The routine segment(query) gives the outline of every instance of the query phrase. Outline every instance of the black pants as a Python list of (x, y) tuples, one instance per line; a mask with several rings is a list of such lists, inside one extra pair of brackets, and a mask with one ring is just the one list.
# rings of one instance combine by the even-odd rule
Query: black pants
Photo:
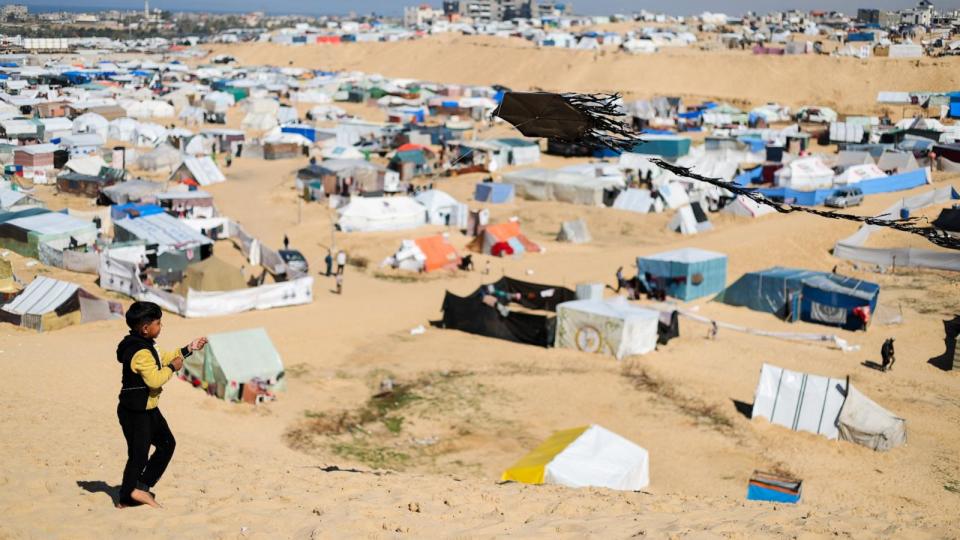
[[(130, 496), (134, 489), (150, 490), (159, 480), (172, 457), (175, 447), (175, 440), (160, 410), (156, 408), (143, 411), (133, 411), (118, 405), (117, 414), (127, 445), (127, 462), (124, 470), (119, 497), (121, 503), (131, 503)], [(157, 447), (152, 456), (148, 457), (150, 445)]]

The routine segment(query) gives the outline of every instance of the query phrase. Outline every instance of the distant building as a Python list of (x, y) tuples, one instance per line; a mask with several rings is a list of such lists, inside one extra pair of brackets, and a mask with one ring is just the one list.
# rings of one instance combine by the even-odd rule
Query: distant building
[(12, 19), (19, 20), (27, 19), (29, 13), (28, 6), (21, 4), (5, 4), (0, 10), (0, 16), (4, 20), (8, 20)]
[(425, 3), (419, 6), (414, 6), (404, 7), (404, 17), (403, 21), (405, 27), (415, 27), (427, 25), (439, 20), (443, 19), (445, 14), (444, 10), (435, 9)]
[(863, 8), (857, 10), (857, 16), (856, 21), (862, 24), (880, 24), (880, 10), (876, 9), (861, 9)]
[(444, 0), (443, 5), (443, 12), (447, 17), (458, 16), (470, 18), (478, 22), (504, 21), (519, 18), (531, 18), (548, 15), (558, 15), (568, 13), (572, 10), (572, 3), (559, 0)]

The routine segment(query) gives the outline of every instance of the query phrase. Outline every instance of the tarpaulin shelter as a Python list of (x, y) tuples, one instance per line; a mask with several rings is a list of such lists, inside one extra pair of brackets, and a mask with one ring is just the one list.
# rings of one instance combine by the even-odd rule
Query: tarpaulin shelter
[(762, 367), (754, 399), (752, 418), (764, 418), (770, 422), (797, 431), (805, 431), (821, 435), (829, 439), (840, 439), (856, 443), (878, 451), (886, 451), (906, 443), (906, 423), (862, 394), (849, 382), (849, 378), (839, 379), (793, 371), (765, 363)]
[(503, 175), (502, 179), (504, 183), (513, 184), (517, 195), (529, 200), (552, 201), (557, 201), (594, 206), (603, 206), (604, 190), (614, 188), (623, 188), (622, 182), (593, 177), (583, 174), (550, 169), (531, 168), (512, 172)]
[(640, 213), (649, 213), (655, 209), (655, 200), (652, 196), (650, 191), (646, 189), (641, 189), (631, 188), (620, 192), (615, 199), (612, 207), (616, 209), (630, 211)]
[(656, 349), (658, 336), (659, 312), (631, 305), (622, 296), (607, 300), (577, 300), (557, 305), (555, 346), (579, 350), (585, 352), (611, 355), (620, 360), (628, 356), (645, 354)]
[(592, 237), (585, 221), (581, 218), (574, 220), (566, 221), (561, 223), (561, 227), (556, 239), (562, 242), (569, 242), (577, 244), (584, 243), (588, 243), (592, 241)]
[(768, 214), (776, 212), (772, 207), (758, 203), (752, 199), (743, 195), (738, 195), (735, 199), (731, 201), (721, 209), (721, 212), (744, 217), (756, 218)]
[(97, 227), (91, 222), (75, 218), (66, 214), (39, 209), (30, 209), (12, 213), (0, 214), (0, 247), (6, 248), (26, 257), (39, 258), (41, 243), (57, 250), (62, 250), (70, 245), (72, 237), (78, 245), (92, 245), (97, 239)]
[(637, 268), (651, 286), (665, 290), (668, 295), (686, 301), (692, 300), (721, 292), (725, 288), (726, 280), (727, 257), (723, 254), (696, 248), (684, 248), (637, 258)]
[(466, 204), (461, 203), (444, 191), (436, 190), (425, 190), (417, 193), (414, 197), (416, 201), (423, 205), (427, 213), (427, 220), (429, 224), (450, 226), (462, 229), (466, 227), (469, 210)]
[(110, 302), (96, 298), (75, 284), (42, 276), (38, 276), (18, 295), (10, 302), (0, 307), (0, 320), (39, 331), (46, 331), (58, 329), (75, 324), (122, 317), (122, 306), (117, 302)]
[(754, 310), (771, 313), (790, 321), (800, 320), (842, 327), (850, 330), (865, 329), (870, 315), (875, 311), (880, 289), (877, 284), (831, 273), (779, 267), (768, 269), (745, 274), (715, 298), (730, 305), (747, 307)]
[(226, 178), (214, 162), (211, 157), (207, 156), (200, 157), (194, 156), (185, 156), (181, 164), (174, 170), (169, 179), (171, 181), (180, 181), (191, 179), (195, 181), (202, 186), (206, 186), (225, 181)]
[(412, 197), (386, 197), (352, 197), (348, 204), (338, 210), (339, 218), (337, 224), (343, 232), (396, 230), (415, 228), (426, 224), (426, 208)]
[(215, 256), (211, 256), (204, 260), (187, 266), (183, 274), (183, 278), (178, 287), (180, 294), (187, 294), (188, 290), (203, 291), (230, 291), (248, 288), (241, 270)]
[(403, 240), (400, 247), (396, 253), (383, 262), (387, 265), (409, 271), (428, 272), (441, 269), (454, 270), (458, 267), (461, 259), (456, 250), (445, 235), (434, 235), (410, 240)]
[(187, 374), (200, 382), (210, 394), (229, 401), (246, 401), (245, 397), (251, 393), (247, 386), (257, 387), (254, 395), (262, 390), (274, 391), (285, 389), (284, 367), (281, 357), (263, 327), (246, 330), (212, 334), (208, 335), (208, 342), (201, 354), (193, 354), (185, 360), (184, 367)]
[(101, 197), (114, 204), (123, 204), (131, 202), (138, 202), (151, 199), (151, 197), (163, 191), (165, 187), (165, 183), (143, 180), (129, 180), (129, 181), (118, 183), (101, 189)]
[(931, 223), (937, 228), (946, 231), (960, 233), (960, 206), (954, 206), (954, 207), (941, 210), (940, 215)]
[(466, 297), (461, 297), (446, 291), (442, 307), (443, 317), (437, 324), (442, 327), (505, 340), (547, 347), (553, 343), (555, 319), (553, 315), (510, 309), (509, 304), (516, 304), (528, 310), (554, 312), (558, 304), (576, 299), (576, 292), (564, 287), (536, 284), (504, 277), (494, 283), (482, 286)]
[(481, 202), (486, 202), (496, 204), (500, 204), (513, 202), (515, 191), (513, 184), (489, 182), (476, 183), (474, 194), (474, 200)]
[(486, 225), (472, 244), (474, 248), (485, 254), (497, 256), (521, 254), (525, 252), (540, 252), (541, 248), (526, 237), (521, 231), (519, 222), (508, 221), (503, 223)]
[(114, 221), (114, 240), (120, 242), (142, 240), (148, 244), (156, 244), (160, 253), (173, 253), (184, 257), (186, 261), (198, 262), (212, 254), (213, 243), (209, 238), (196, 231), (183, 222), (165, 213), (157, 214), (135, 218), (127, 218)]
[(556, 432), (532, 451), (504, 471), (500, 481), (512, 481), (530, 484), (553, 484), (576, 488), (583, 487), (593, 487), (627, 491), (637, 491), (649, 485), (649, 455), (645, 449), (626, 439), (597, 425), (592, 425)]

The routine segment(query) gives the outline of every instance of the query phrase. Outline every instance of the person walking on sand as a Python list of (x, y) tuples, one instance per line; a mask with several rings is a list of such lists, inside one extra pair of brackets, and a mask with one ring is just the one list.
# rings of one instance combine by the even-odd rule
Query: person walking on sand
[(343, 273), (339, 273), (335, 275), (335, 280), (336, 294), (340, 295), (342, 293)]
[(337, 265), (336, 274), (338, 275), (342, 275), (344, 271), (347, 260), (347, 256), (345, 250), (341, 250), (337, 253), (336, 260)]
[(881, 348), (882, 366), (882, 371), (885, 372), (892, 369), (895, 362), (894, 339), (891, 337), (884, 341)]
[[(155, 341), (162, 329), (162, 311), (157, 304), (150, 302), (133, 302), (125, 317), (130, 331), (117, 346), (117, 360), (123, 367), (117, 414), (127, 446), (127, 460), (123, 473), (117, 508), (122, 508), (143, 504), (153, 507), (160, 507), (150, 490), (160, 479), (171, 459), (175, 448), (175, 439), (158, 407), (162, 387), (182, 367), (184, 359), (207, 344), (206, 337), (197, 338), (188, 345), (174, 351), (160, 352), (156, 347)], [(152, 456), (148, 456), (151, 445), (156, 448)]]

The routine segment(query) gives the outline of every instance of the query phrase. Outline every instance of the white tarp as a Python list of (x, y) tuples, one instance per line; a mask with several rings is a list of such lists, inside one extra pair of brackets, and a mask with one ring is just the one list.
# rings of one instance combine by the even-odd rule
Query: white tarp
[(594, 206), (603, 206), (603, 190), (614, 187), (622, 187), (622, 182), (616, 182), (575, 173), (548, 169), (533, 168), (508, 173), (503, 175), (502, 179), (504, 183), (513, 184), (517, 195), (529, 200), (552, 201), (557, 201)]
[(819, 157), (804, 157), (795, 159), (784, 165), (784, 167), (775, 172), (775, 182), (777, 186), (801, 190), (808, 190), (832, 186), (834, 175), (833, 170), (825, 165)]
[(416, 201), (422, 205), (427, 213), (427, 220), (428, 224), (443, 225), (459, 228), (466, 228), (469, 210), (466, 204), (461, 203), (444, 191), (438, 190), (419, 191), (414, 197)]
[(544, 483), (575, 487), (598, 487), (618, 490), (637, 491), (649, 485), (649, 455), (645, 449), (626, 439), (597, 425), (592, 425), (572, 443), (559, 453), (546, 465)]
[(822, 435), (830, 439), (838, 439), (837, 421), (847, 390), (847, 379), (837, 379), (788, 370), (774, 365), (763, 363), (754, 399), (752, 418), (766, 418), (769, 422), (798, 431), (805, 431)]
[(614, 201), (613, 208), (640, 213), (648, 213), (654, 209), (654, 201), (649, 190), (631, 188), (621, 192)]
[(1, 310), (18, 315), (42, 315), (56, 310), (76, 293), (79, 287), (75, 284), (38, 275), (22, 292), (9, 303), (2, 306)]
[(722, 208), (721, 212), (744, 217), (756, 218), (776, 211), (772, 207), (758, 203), (748, 197), (739, 194), (735, 199)]
[(557, 314), (555, 346), (574, 349), (582, 351), (612, 355), (619, 360), (632, 355), (640, 355), (653, 351), (657, 345), (659, 312), (630, 305), (623, 297), (617, 297), (607, 301), (599, 300), (579, 300), (562, 303), (557, 306)]
[(571, 242), (576, 244), (583, 243), (588, 243), (592, 241), (592, 237), (585, 221), (581, 218), (578, 219), (562, 222), (560, 230), (557, 236), (557, 241)]
[(894, 415), (865, 396), (851, 384), (839, 416), (839, 435), (840, 439), (856, 443), (878, 451), (886, 451), (906, 443), (906, 421)]
[(415, 228), (426, 224), (427, 209), (411, 197), (391, 197), (387, 198), (379, 197), (368, 198), (364, 197), (352, 197), (347, 205), (338, 210), (339, 216), (338, 224), (341, 230), (347, 232), (397, 230)]
[(888, 175), (873, 163), (869, 164), (855, 165), (849, 167), (842, 173), (835, 178), (834, 184), (854, 184), (866, 180), (885, 177)]
[[(960, 271), (960, 252), (947, 250), (939, 251), (914, 248), (870, 248), (865, 246), (870, 236), (879, 226), (865, 224), (852, 235), (837, 242), (832, 253), (836, 258), (878, 265), (882, 267), (917, 267), (956, 271)], [(948, 186), (922, 194), (902, 199), (876, 216), (880, 219), (899, 219), (901, 209), (914, 210), (960, 198), (953, 187)]]
[(181, 167), (186, 167), (193, 179), (197, 181), (200, 185), (205, 186), (222, 182), (227, 179), (209, 156), (200, 157), (192, 156), (183, 157), (183, 162)]

